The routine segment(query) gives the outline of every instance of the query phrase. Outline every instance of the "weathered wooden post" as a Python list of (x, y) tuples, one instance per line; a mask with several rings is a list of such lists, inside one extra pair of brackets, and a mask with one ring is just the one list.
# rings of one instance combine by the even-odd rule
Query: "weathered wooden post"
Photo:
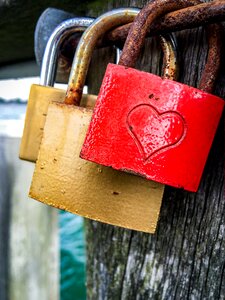
[[(87, 291), (88, 299), (208, 299), (225, 299), (225, 239), (224, 235), (225, 225), (224, 178), (224, 117), (220, 125), (209, 157), (198, 193), (191, 193), (167, 187), (165, 193), (161, 210), (159, 224), (155, 235), (151, 235), (123, 229), (87, 220)], [(179, 81), (193, 86), (197, 86), (206, 58), (208, 48), (204, 28), (193, 29), (175, 33), (179, 46), (180, 72)], [(139, 62), (139, 66), (142, 70), (159, 73), (160, 50), (153, 40), (146, 42), (144, 54)], [(89, 92), (97, 94), (103, 72), (103, 61), (108, 59), (105, 51), (101, 49), (101, 55), (97, 53), (92, 63), (93, 68), (89, 78)], [(142, 7), (147, 1), (136, 0), (132, 1), (105, 1), (99, 14), (113, 7), (137, 6)], [(223, 59), (215, 94), (225, 98), (224, 82), (225, 74), (224, 70), (225, 62)], [(102, 55), (106, 56), (102, 60)]]

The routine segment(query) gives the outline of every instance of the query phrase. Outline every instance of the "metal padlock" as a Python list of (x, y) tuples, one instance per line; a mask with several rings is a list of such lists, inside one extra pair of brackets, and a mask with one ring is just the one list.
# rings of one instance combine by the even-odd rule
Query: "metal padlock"
[[(80, 159), (79, 155), (92, 114), (92, 110), (72, 105), (68, 105), (54, 102), (49, 105), (43, 137), (30, 190), (29, 196), (47, 204), (95, 220), (118, 226), (150, 233), (154, 233), (157, 223), (164, 189), (163, 185), (129, 174), (116, 171), (111, 168), (103, 167)], [(99, 36), (111, 28), (127, 22), (131, 22), (140, 10), (128, 8), (114, 10), (103, 15), (96, 20), (91, 30), (87, 29), (81, 38), (75, 57), (75, 63), (72, 70), (65, 102), (74, 103), (74, 98), (79, 103), (85, 78), (93, 50)], [(169, 76), (170, 73), (174, 74), (176, 58), (173, 49), (173, 45), (163, 39), (164, 51), (168, 60), (164, 71), (165, 76)], [(76, 91), (70, 92), (73, 86), (79, 87)]]
[[(82, 158), (105, 166), (139, 175), (150, 180), (195, 192), (197, 191), (206, 160), (224, 107), (224, 101), (218, 97), (195, 88), (173, 81), (161, 78), (152, 74), (136, 70), (132, 68), (143, 44), (146, 31), (155, 19), (169, 10), (180, 2), (165, 0), (161, 8), (153, 2), (148, 3), (142, 10), (135, 20), (129, 33), (118, 65), (109, 64), (105, 74), (92, 119), (81, 153)], [(204, 74), (210, 79), (211, 74)], [(210, 51), (217, 45), (212, 45)]]
[[(40, 85), (34, 84), (31, 87), (27, 108), (24, 129), (20, 149), (19, 158), (33, 162), (36, 161), (42, 137), (49, 102), (53, 99), (58, 102), (63, 102), (66, 92), (65, 90), (56, 88), (54, 86), (54, 80), (56, 71), (58, 52), (63, 41), (73, 33), (78, 32), (82, 32), (93, 22), (94, 18), (73, 18), (63, 22), (54, 30), (49, 39), (44, 54), (40, 77)], [(93, 107), (97, 97), (93, 95), (84, 95), (81, 105)]]

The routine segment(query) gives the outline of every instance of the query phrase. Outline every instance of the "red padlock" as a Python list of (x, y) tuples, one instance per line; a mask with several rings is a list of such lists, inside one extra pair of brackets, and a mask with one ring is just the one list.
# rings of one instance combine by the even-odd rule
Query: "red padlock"
[[(158, 0), (145, 6), (136, 18), (128, 35), (120, 61), (119, 65), (109, 64), (105, 74), (92, 119), (81, 153), (82, 158), (100, 164), (135, 174), (169, 185), (191, 191), (197, 191), (203, 170), (224, 106), (224, 101), (216, 96), (186, 85), (133, 69), (134, 63), (144, 42), (145, 33), (152, 21), (162, 13), (162, 7), (157, 6)], [(204, 82), (211, 81), (212, 73), (207, 76), (208, 67), (211, 62), (208, 55), (208, 63), (203, 76)], [(205, 89), (211, 92), (210, 85), (206, 84)], [(211, 43), (210, 51), (217, 48)], [(165, 0), (163, 4), (172, 2)]]

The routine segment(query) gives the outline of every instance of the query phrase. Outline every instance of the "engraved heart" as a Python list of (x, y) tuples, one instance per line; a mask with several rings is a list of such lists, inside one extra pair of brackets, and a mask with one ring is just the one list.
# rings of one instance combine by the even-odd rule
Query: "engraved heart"
[(160, 150), (169, 148), (173, 147), (179, 143), (183, 138), (185, 134), (185, 122), (182, 116), (178, 113), (174, 111), (169, 111), (160, 113), (151, 105), (146, 104), (142, 104), (133, 108), (129, 113), (127, 119), (127, 123), (130, 133), (134, 140), (137, 145), (140, 152), (146, 161), (151, 156)]

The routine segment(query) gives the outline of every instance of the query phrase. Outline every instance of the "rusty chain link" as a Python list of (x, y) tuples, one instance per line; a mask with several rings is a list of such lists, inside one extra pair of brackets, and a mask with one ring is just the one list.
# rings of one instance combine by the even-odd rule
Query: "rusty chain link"
[[(192, 1), (188, 1), (191, 6), (180, 9), (166, 14), (162, 17), (158, 18), (151, 26), (151, 33), (148, 29), (147, 36), (152, 36), (165, 33), (194, 28), (205, 25), (225, 21), (225, 0), (218, 0), (211, 2), (203, 3), (199, 0), (194, 0)], [(80, 35), (72, 35), (62, 46), (59, 57), (59, 72), (64, 75), (69, 73), (74, 55), (74, 51), (79, 41)], [(117, 27), (106, 34), (98, 43), (97, 47), (105, 47), (111, 45), (115, 45), (118, 47), (122, 48), (132, 23), (130, 23), (125, 25)], [(215, 51), (210, 51), (209, 55), (209, 59), (205, 68), (209, 72), (213, 69), (218, 69), (218, 62), (220, 51), (220, 47), (215, 47)], [(207, 35), (209, 47), (211, 43), (215, 44), (220, 43), (215, 35), (219, 30), (218, 25), (214, 26), (215, 30), (210, 30), (211, 36)], [(209, 87), (205, 90), (209, 91), (212, 89), (213, 81), (213, 75), (206, 85), (204, 73), (199, 87), (205, 86)]]
[[(147, 36), (150, 36), (187, 29), (189, 29), (213, 23), (217, 23), (225, 20), (225, 0), (214, 1), (206, 3), (202, 3), (168, 13), (162, 17), (157, 20), (151, 27), (151, 32), (148, 31)], [(113, 43), (124, 43), (131, 25), (131, 23), (118, 27), (107, 34), (102, 41), (102, 45), (107, 45)]]
[[(147, 36), (156, 35), (171, 32), (198, 27), (213, 23), (217, 23), (225, 20), (225, 0), (219, 0), (211, 2), (203, 3), (188, 7), (172, 12), (168, 13), (164, 16), (158, 19), (151, 27), (151, 32), (147, 32)], [(114, 44), (118, 46), (122, 47), (127, 36), (129, 30), (132, 23), (120, 26), (109, 32), (98, 42), (98, 47), (103, 47)], [(61, 50), (63, 56), (65, 56), (65, 59), (72, 60), (74, 53), (74, 49), (78, 42), (80, 36), (76, 35), (70, 38), (63, 46)]]
[[(123, 49), (120, 59), (119, 64), (128, 67), (134, 67), (141, 50), (144, 44), (144, 39), (145, 39), (147, 30), (152, 30), (153, 21), (156, 16), (161, 16), (164, 12), (173, 10), (178, 8), (181, 2), (174, 0), (164, 0), (163, 5), (160, 6), (161, 0), (155, 0), (154, 2), (150, 2), (144, 6), (144, 7), (134, 20), (131, 26), (126, 40)], [(212, 24), (206, 26), (209, 49), (206, 64), (202, 73), (202, 77), (200, 83), (200, 89), (210, 93), (213, 91), (215, 83), (218, 73), (220, 65), (221, 55), (221, 30), (219, 24)], [(194, 4), (199, 4), (200, 0), (194, 0)]]

